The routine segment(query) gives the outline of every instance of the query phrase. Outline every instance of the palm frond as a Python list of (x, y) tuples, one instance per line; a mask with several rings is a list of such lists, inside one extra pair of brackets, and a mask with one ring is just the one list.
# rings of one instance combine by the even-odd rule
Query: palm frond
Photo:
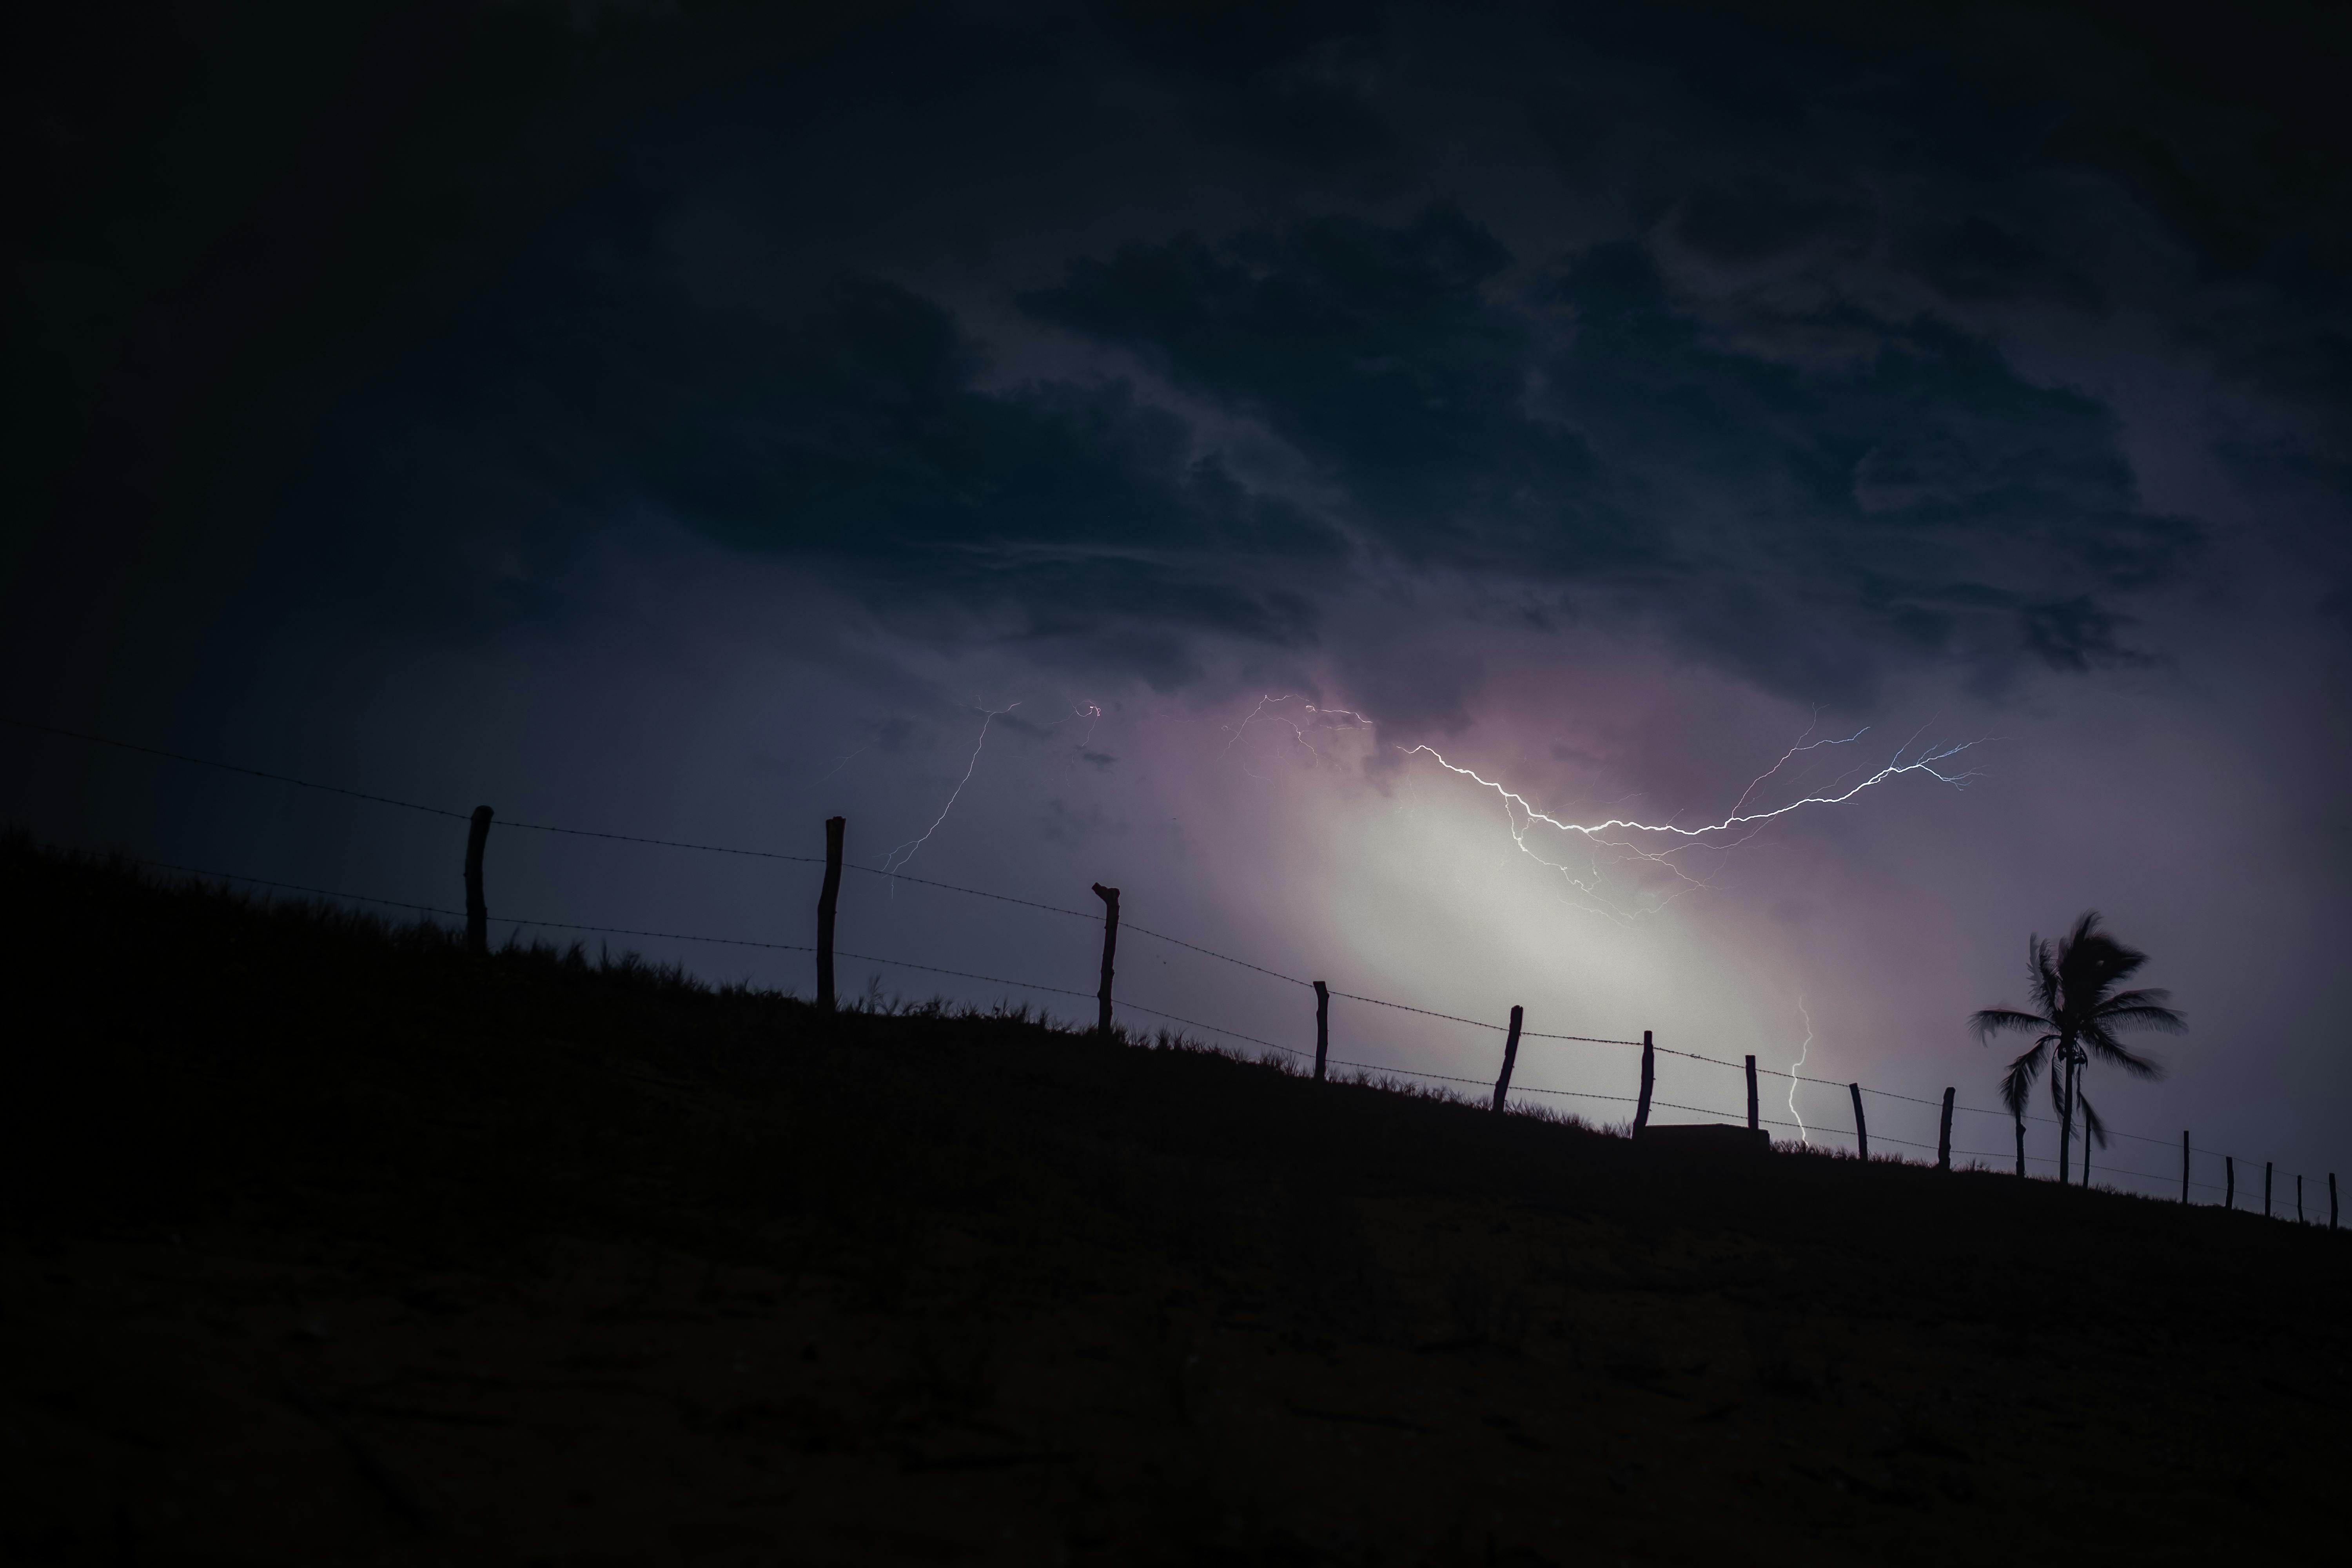
[(2043, 1016), (2004, 1007), (1980, 1009), (1971, 1016), (1970, 1026), (1981, 1043), (1988, 1041), (1992, 1035), (2007, 1031), (2023, 1032), (2054, 1027), (2053, 1021)]
[(2045, 1036), (2030, 1049), (2014, 1059), (2003, 1076), (2000, 1090), (2002, 1100), (2014, 1116), (2021, 1118), (2032, 1084), (2043, 1068), (2052, 1037)]
[(2085, 1030), (2080, 1037), (2083, 1043), (2097, 1059), (2119, 1067), (2137, 1077), (2153, 1079), (2161, 1077), (2164, 1071), (2163, 1064), (2152, 1057), (2143, 1056), (2130, 1049), (2104, 1028), (2095, 1027)]
[(2078, 1089), (2076, 1098), (2082, 1112), (2084, 1138), (2086, 1148), (2093, 1146), (2104, 1148), (2109, 1144), (2109, 1137), (2104, 1123), (2093, 1107), (2088, 1096)]
[(2107, 1026), (2148, 1028), (2168, 1033), (2183, 1033), (2188, 1028), (2185, 1016), (2169, 1005), (2169, 992), (2161, 988), (2123, 992), (2104, 1000), (2093, 1010), (2092, 1016)]

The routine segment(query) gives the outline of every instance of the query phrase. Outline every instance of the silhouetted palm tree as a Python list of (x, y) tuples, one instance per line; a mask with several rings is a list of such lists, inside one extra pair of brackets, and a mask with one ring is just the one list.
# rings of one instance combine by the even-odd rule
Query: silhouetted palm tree
[(2100, 915), (2090, 910), (2053, 945), (2035, 935), (2029, 944), (2029, 973), (2038, 1013), (1999, 1007), (1976, 1012), (1971, 1024), (1981, 1043), (2002, 1031), (2040, 1032), (2032, 1047), (2012, 1061), (2002, 1079), (2001, 1098), (2020, 1124), (2032, 1084), (2047, 1067), (2051, 1071), (2051, 1095), (2060, 1121), (2059, 1180), (2067, 1182), (2074, 1111), (2078, 1103), (2084, 1114), (2086, 1180), (2089, 1148), (2108, 1142), (2105, 1126), (2081, 1090), (2080, 1075), (2093, 1059), (2106, 1061), (2143, 1079), (2161, 1076), (2161, 1065), (2126, 1047), (2115, 1036), (2119, 1029), (2151, 1028), (2176, 1034), (2186, 1029), (2185, 1018), (2168, 1005), (2168, 992), (2159, 989), (2111, 991), (2147, 963), (2147, 954), (2124, 946), (2099, 928)]

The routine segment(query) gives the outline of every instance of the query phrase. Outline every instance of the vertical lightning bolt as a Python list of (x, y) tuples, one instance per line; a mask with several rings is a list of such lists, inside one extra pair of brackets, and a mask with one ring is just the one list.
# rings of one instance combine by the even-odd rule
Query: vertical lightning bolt
[(1813, 1042), (1814, 1029), (1802, 994), (1799, 993), (1796, 999), (1800, 1011), (1805, 1021), (1806, 1034), (1799, 1057), (1790, 1068), (1788, 1106), (1800, 1129), (1801, 1141), (1810, 1147), (1810, 1138), (1796, 1104), (1795, 1095), (1798, 1085), (1797, 1072), (1804, 1064)]
[(919, 849), (946, 819), (964, 786), (970, 782), (985, 742), (986, 735), (993, 719), (1009, 713), (1021, 704), (1015, 702), (1002, 710), (986, 710), (982, 728), (965, 773), (955, 785), (937, 818), (921, 835), (892, 848), (885, 858), (882, 868), (886, 872), (902, 869)]

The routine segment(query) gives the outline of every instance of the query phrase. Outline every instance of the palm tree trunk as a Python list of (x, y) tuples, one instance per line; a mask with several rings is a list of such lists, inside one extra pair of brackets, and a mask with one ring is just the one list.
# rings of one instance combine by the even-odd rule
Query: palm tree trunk
[(2064, 1052), (2063, 1066), (2063, 1076), (2060, 1097), (2060, 1134), (2058, 1162), (2058, 1179), (2063, 1186), (2069, 1184), (2070, 1147), (2074, 1104), (2074, 1066), (2072, 1050), (2068, 1048)]

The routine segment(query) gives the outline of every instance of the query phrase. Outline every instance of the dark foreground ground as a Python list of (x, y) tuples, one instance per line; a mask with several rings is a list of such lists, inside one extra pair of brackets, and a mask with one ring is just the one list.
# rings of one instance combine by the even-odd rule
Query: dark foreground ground
[(2350, 1241), (2322, 1230), (1985, 1175), (1786, 1155), (1726, 1166), (1555, 1124), (1360, 1087), (1321, 1086), (1204, 1053), (1107, 1045), (1013, 1020), (851, 1016), (824, 1029), (803, 1005), (523, 952), (469, 962), (442, 937), (139, 882), (0, 844), (8, 1014), (0, 1194), (0, 1555), (67, 1563), (2141, 1563), (2342, 1561)]

